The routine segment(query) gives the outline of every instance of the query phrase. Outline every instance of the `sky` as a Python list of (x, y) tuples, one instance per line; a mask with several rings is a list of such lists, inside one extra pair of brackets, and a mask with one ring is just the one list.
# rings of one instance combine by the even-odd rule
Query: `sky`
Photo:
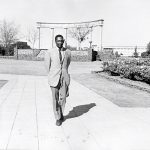
[[(40, 21), (47, 22), (73, 22), (88, 21), (100, 19), (104, 19), (103, 36), (103, 46), (146, 46), (149, 41), (150, 43), (150, 10), (149, 8), (150, 4), (150, 0), (0, 0), (0, 20), (13, 21), (19, 26), (22, 34), (26, 34), (27, 30), (30, 28), (36, 28), (36, 22)], [(50, 47), (51, 43), (51, 32), (47, 29), (43, 29), (41, 32), (41, 42), (42, 48), (46, 48)], [(100, 44), (100, 28), (95, 28), (93, 32), (93, 44)], [(55, 35), (60, 32), (60, 33), (64, 34), (64, 30), (56, 31)], [(77, 43), (74, 41), (71, 43), (71, 39), (69, 39), (71, 44)]]

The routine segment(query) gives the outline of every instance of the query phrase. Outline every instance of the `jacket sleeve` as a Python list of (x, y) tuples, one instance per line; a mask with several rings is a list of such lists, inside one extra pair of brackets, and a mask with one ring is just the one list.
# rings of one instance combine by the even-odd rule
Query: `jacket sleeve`
[(48, 73), (50, 69), (51, 64), (51, 60), (50, 51), (48, 49), (45, 53), (44, 62), (45, 64), (45, 68), (47, 72)]

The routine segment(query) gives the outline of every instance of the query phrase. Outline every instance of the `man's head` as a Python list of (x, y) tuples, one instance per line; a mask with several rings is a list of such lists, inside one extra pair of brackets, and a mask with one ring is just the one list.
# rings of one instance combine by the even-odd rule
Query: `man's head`
[(64, 39), (62, 35), (56, 35), (55, 38), (55, 42), (57, 47), (60, 49), (63, 47)]

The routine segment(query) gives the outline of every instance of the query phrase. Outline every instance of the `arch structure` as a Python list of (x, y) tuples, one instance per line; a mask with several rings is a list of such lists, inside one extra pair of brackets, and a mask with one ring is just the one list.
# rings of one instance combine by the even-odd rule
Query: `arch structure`
[(52, 33), (52, 46), (53, 48), (54, 35), (54, 31), (57, 29), (64, 29), (65, 31), (65, 40), (67, 43), (68, 29), (79, 28), (88, 28), (86, 27), (90, 28), (91, 39), (90, 40), (90, 46), (92, 43), (92, 34), (93, 28), (98, 27), (100, 27), (101, 31), (100, 29), (100, 48), (102, 51), (102, 36), (104, 20), (103, 19), (99, 19), (99, 20), (90, 21), (82, 22), (65, 23), (55, 23), (41, 22), (37, 22), (37, 27), (39, 31), (39, 50), (40, 48), (40, 33), (42, 28), (46, 28), (51, 29)]

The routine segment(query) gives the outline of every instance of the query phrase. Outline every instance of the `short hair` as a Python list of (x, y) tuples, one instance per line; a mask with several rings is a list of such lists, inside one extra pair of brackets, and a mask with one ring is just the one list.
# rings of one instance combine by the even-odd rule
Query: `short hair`
[(63, 36), (59, 34), (55, 36), (55, 42), (57, 38), (60, 37), (64, 40)]

